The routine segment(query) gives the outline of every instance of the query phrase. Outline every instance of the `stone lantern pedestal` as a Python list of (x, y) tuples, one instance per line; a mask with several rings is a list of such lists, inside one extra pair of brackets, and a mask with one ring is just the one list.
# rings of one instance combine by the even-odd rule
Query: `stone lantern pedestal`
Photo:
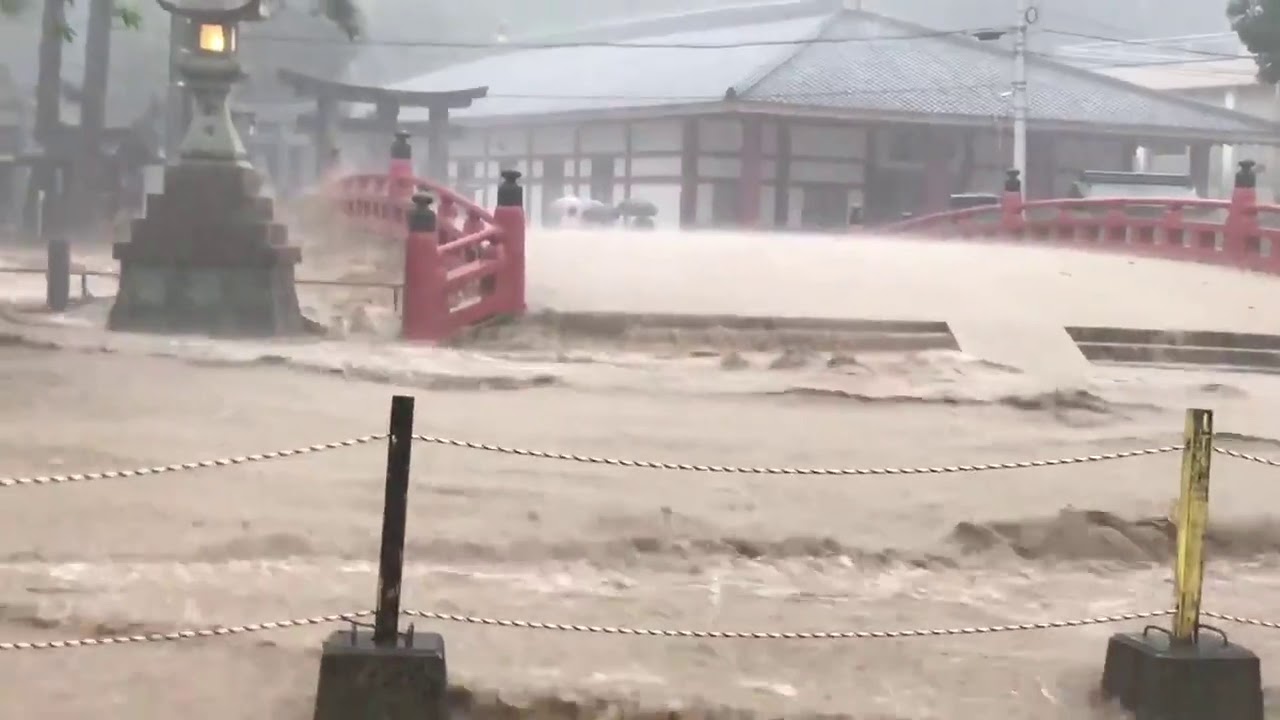
[(300, 334), (305, 328), (296, 293), (294, 269), (301, 259), (300, 249), (289, 244), (287, 228), (274, 220), (274, 202), (260, 194), (263, 180), (252, 167), (228, 163), (183, 163), (166, 168), (163, 193), (148, 196), (146, 216), (134, 221), (130, 241), (115, 244), (114, 256), (120, 263), (120, 287), (107, 324), (111, 330), (244, 336)]
[(302, 257), (299, 248), (289, 245), (287, 228), (274, 220), (274, 201), (262, 195), (262, 177), (250, 166), (245, 149), (233, 125), (227, 99), (231, 86), (243, 76), (236, 55), (237, 23), (262, 17), (256, 0), (234, 9), (190, 10), (159, 0), (163, 8), (192, 20), (192, 32), (179, 67), (194, 98), (194, 118), (181, 147), (177, 162), (166, 167), (162, 193), (148, 195), (145, 217), (133, 221), (130, 241), (115, 244), (113, 255), (120, 264), (120, 287), (107, 324), (111, 330), (169, 333), (197, 333), (224, 336), (264, 336), (298, 334), (306, 329), (296, 294), (294, 269)]

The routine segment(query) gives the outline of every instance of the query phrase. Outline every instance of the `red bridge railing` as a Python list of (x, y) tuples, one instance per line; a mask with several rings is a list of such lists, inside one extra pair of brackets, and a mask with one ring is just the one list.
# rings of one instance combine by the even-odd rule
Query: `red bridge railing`
[(413, 177), (406, 134), (400, 133), (392, 148), (392, 166), (387, 174), (359, 174), (338, 178), (327, 189), (330, 199), (349, 224), (371, 234), (403, 241), (406, 248), (401, 335), (409, 340), (446, 341), (468, 327), (498, 317), (523, 315), (527, 308), (525, 293), (525, 223), (523, 189), (518, 183), (521, 173), (511, 170), (503, 171), (496, 209), (491, 212), (454, 191), (429, 180)]
[(1003, 240), (1025, 243), (1108, 250), (1122, 253), (1222, 265), (1280, 275), (1280, 205), (1259, 205), (1256, 200), (1256, 173), (1252, 161), (1241, 162), (1231, 199), (1129, 198), (1023, 200), (1021, 182), (1015, 171), (1010, 171), (1001, 203), (911, 218), (878, 229), (882, 232), (956, 238)]

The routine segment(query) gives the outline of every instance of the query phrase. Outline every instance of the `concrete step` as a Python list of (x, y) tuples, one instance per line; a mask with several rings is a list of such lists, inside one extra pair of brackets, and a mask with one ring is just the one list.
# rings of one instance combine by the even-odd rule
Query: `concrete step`
[(938, 321), (920, 321), (712, 315), (638, 314), (598, 312), (563, 313), (545, 312), (529, 315), (514, 322), (473, 329), (462, 342), (469, 346), (510, 346), (530, 337), (531, 330), (544, 342), (550, 341), (567, 344), (600, 343), (636, 350), (673, 346), (743, 351), (800, 348), (817, 351), (860, 352), (913, 352), (933, 350), (956, 350), (958, 346), (947, 323)]
[(1017, 368), (1027, 374), (1056, 381), (1077, 381), (1089, 376), (1089, 362), (1063, 327), (1031, 319), (953, 319), (949, 323), (961, 351), (983, 360)]

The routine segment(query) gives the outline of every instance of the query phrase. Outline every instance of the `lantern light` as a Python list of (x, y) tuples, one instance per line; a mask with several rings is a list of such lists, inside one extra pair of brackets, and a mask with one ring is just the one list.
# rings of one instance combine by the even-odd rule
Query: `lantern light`
[(200, 24), (198, 31), (198, 46), (201, 51), (216, 54), (224, 54), (235, 51), (235, 27), (231, 25), (215, 24)]

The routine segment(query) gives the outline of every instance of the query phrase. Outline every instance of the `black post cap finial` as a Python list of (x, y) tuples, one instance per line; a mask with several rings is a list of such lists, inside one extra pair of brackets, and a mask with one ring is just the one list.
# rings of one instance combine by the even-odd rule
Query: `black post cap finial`
[(1006, 171), (1006, 178), (1004, 184), (1004, 190), (1007, 192), (1022, 192), (1021, 172), (1017, 169), (1010, 169)]
[(523, 194), (523, 189), (518, 183), (523, 173), (513, 169), (509, 169), (499, 172), (503, 180), (498, 189), (497, 206), (502, 207), (522, 207), (524, 203)]
[(431, 195), (420, 191), (411, 198), (415, 208), (408, 214), (408, 229), (410, 233), (425, 232), (431, 232), (437, 230), (437, 215), (432, 206), (435, 200)]
[(1250, 189), (1256, 188), (1257, 180), (1256, 162), (1252, 160), (1243, 160), (1238, 163), (1239, 169), (1235, 177), (1235, 187)]
[(404, 130), (398, 130), (395, 134), (395, 138), (390, 149), (390, 154), (392, 159), (411, 159), (412, 155), (412, 147), (409, 141), (410, 133)]

